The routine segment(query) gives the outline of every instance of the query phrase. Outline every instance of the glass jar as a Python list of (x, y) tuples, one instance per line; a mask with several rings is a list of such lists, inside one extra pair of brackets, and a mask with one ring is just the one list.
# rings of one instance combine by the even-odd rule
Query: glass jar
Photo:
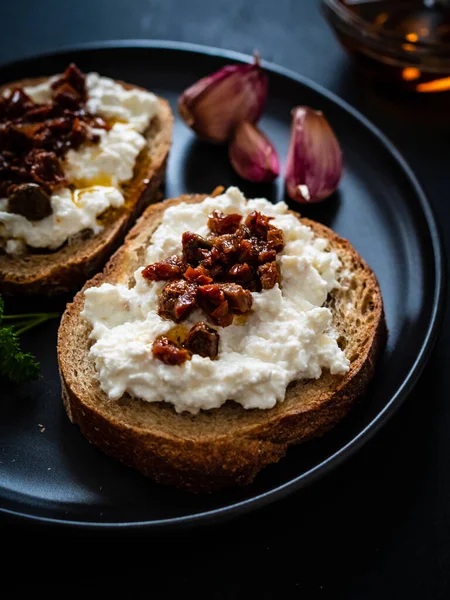
[(424, 93), (450, 91), (450, 0), (321, 0), (324, 14), (343, 46), (356, 60), (358, 65), (374, 78), (395, 84), (412, 91)]

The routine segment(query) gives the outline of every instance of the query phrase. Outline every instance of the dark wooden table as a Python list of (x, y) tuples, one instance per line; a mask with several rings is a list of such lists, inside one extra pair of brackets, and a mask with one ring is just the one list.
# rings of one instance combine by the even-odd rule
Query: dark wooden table
[[(450, 322), (448, 314), (436, 349), (414, 393), (387, 426), (353, 459), (315, 486), (261, 511), (221, 526), (161, 535), (108, 535), (76, 534), (2, 524), (2, 546), (9, 558), (2, 566), (2, 580), (15, 573), (14, 592), (28, 585), (45, 593), (53, 583), (62, 581), (61, 594), (74, 587), (107, 592), (121, 588), (158, 598), (181, 597), (192, 594), (214, 598), (277, 598), (434, 599), (450, 597), (450, 390), (448, 368), (450, 357)], [(412, 98), (399, 97), (358, 77), (323, 20), (316, 0), (107, 0), (78, 0), (72, 3), (55, 0), (1, 0), (0, 5), (0, 58), (1, 62), (86, 41), (126, 38), (148, 38), (182, 40), (249, 52), (258, 47), (263, 57), (312, 78), (353, 104), (391, 138), (410, 163), (428, 193), (440, 224), (448, 251), (450, 239), (450, 96)]]

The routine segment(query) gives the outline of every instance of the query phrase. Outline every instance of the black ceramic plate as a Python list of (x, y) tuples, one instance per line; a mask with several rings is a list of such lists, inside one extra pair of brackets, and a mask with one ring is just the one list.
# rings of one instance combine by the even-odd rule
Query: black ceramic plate
[[(324, 438), (290, 450), (282, 461), (265, 469), (248, 488), (206, 496), (195, 496), (157, 485), (102, 454), (82, 437), (77, 428), (69, 423), (62, 407), (56, 357), (57, 322), (42, 326), (24, 340), (25, 347), (37, 355), (42, 365), (42, 380), (20, 388), (2, 383), (0, 409), (0, 506), (3, 512), (33, 519), (86, 527), (151, 527), (216, 519), (249, 510), (297, 490), (329, 471), (354, 452), (385, 422), (409, 393), (428, 357), (435, 337), (442, 302), (443, 274), (441, 247), (431, 211), (421, 189), (403, 159), (381, 133), (351, 107), (309, 81), (272, 65), (266, 65), (270, 78), (270, 97), (261, 124), (285, 159), (290, 126), (290, 109), (300, 103), (322, 110), (332, 124), (344, 150), (346, 169), (338, 194), (321, 205), (304, 208), (303, 213), (334, 228), (341, 235), (349, 239), (378, 275), (383, 294), (390, 337), (369, 393), (338, 427)], [(232, 61), (247, 61), (248, 57), (212, 49), (174, 43), (108, 43), (34, 58), (0, 68), (0, 83), (61, 71), (72, 60), (86, 71), (92, 70), (148, 88), (169, 99), (174, 110), (178, 94), (192, 82)], [(248, 196), (265, 196), (274, 201), (283, 199), (282, 181), (272, 186), (255, 186), (238, 179), (229, 166), (225, 149), (199, 143), (189, 130), (177, 119), (167, 176), (166, 197), (174, 197), (186, 192), (211, 192), (217, 184), (240, 186)], [(63, 309), (66, 299), (55, 301), (32, 300), (35, 308)], [(16, 310), (25, 309), (30, 304), (10, 300)]]

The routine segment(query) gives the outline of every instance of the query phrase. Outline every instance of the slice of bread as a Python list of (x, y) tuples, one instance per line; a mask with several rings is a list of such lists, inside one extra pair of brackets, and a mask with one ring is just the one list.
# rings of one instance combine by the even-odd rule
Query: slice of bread
[[(99, 234), (94, 235), (90, 232), (82, 232), (72, 240), (55, 251), (32, 249), (22, 256), (13, 256), (0, 253), (0, 292), (7, 294), (31, 294), (54, 295), (78, 289), (84, 282), (101, 268), (112, 253), (122, 242), (126, 233), (146, 206), (163, 198), (161, 187), (164, 181), (166, 165), (172, 139), (173, 115), (168, 102), (162, 98), (158, 98), (160, 106), (158, 117), (153, 118), (144, 134), (148, 142), (136, 161), (133, 177), (124, 187), (125, 204), (119, 208), (110, 208), (100, 217), (104, 228)], [(16, 87), (37, 85), (46, 79), (37, 78), (18, 81), (0, 87), (0, 96), (5, 89)], [(136, 86), (122, 82), (118, 82), (128, 90)]]
[(150, 403), (125, 395), (118, 401), (110, 401), (100, 387), (95, 377), (95, 366), (89, 355), (91, 326), (79, 316), (84, 304), (83, 290), (104, 283), (133, 283), (133, 271), (143, 264), (146, 248), (167, 207), (182, 202), (201, 202), (206, 196), (183, 196), (148, 208), (128, 235), (125, 243), (112, 257), (103, 271), (90, 280), (67, 307), (62, 319), (58, 339), (58, 355), (64, 405), (71, 421), (77, 424), (87, 439), (108, 454), (159, 482), (176, 485), (196, 492), (211, 491), (231, 486), (248, 484), (265, 465), (278, 461), (290, 446), (323, 434), (339, 421), (365, 389), (374, 372), (375, 364), (384, 344), (386, 333), (382, 297), (375, 275), (350, 244), (323, 225), (306, 219), (300, 219), (319, 236), (328, 239), (330, 248), (337, 252), (345, 268), (354, 274), (348, 289), (337, 289), (329, 295), (327, 302), (333, 314), (333, 324), (339, 335), (338, 342), (351, 362), (349, 373), (342, 377), (324, 372), (320, 379), (296, 381), (288, 387), (285, 400), (269, 410), (246, 410), (231, 400), (218, 409), (203, 411), (194, 416), (186, 413), (177, 414), (171, 405), (164, 403)]

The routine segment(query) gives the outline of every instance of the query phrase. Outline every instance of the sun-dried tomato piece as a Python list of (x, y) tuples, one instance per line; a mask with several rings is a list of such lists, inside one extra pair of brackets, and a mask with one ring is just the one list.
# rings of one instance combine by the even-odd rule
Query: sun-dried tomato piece
[(251, 281), (255, 278), (253, 271), (247, 263), (243, 263), (241, 264), (235, 264), (228, 272), (229, 277), (234, 281), (241, 284), (245, 284)]
[(219, 261), (224, 265), (228, 265), (236, 262), (237, 255), (239, 251), (239, 242), (237, 238), (232, 234), (225, 234), (214, 238), (214, 248), (218, 250), (219, 256)]
[(238, 214), (226, 214), (221, 212), (215, 209), (208, 219), (208, 226), (212, 233), (219, 235), (234, 233), (238, 228), (242, 220), (242, 216)]
[(146, 266), (142, 272), (142, 276), (146, 279), (152, 281), (168, 280), (182, 277), (184, 271), (186, 267), (186, 265), (182, 259), (176, 255), (174, 255), (162, 261)]
[(31, 221), (39, 221), (52, 214), (52, 209), (49, 195), (38, 185), (33, 183), (28, 183), (11, 186), (8, 190), (8, 208), (9, 212), (19, 214)]
[(42, 185), (44, 189), (48, 188), (53, 189), (66, 183), (64, 172), (61, 164), (58, 158), (54, 152), (39, 151), (35, 152), (33, 152), (33, 161), (31, 167), (31, 173), (35, 182)]
[(182, 236), (183, 257), (187, 263), (193, 266), (197, 266), (197, 264), (208, 256), (208, 252), (213, 246), (213, 242), (204, 238), (197, 234), (190, 232), (185, 232)]
[(270, 226), (269, 221), (273, 219), (273, 217), (268, 217), (256, 211), (254, 211), (248, 215), (245, 221), (245, 224), (251, 232), (255, 236), (263, 240), (267, 240), (267, 233)]
[[(17, 124), (11, 125), (10, 129), (18, 133), (27, 138), (27, 148), (39, 148), (39, 144), (35, 142), (37, 135), (43, 126), (41, 123), (28, 123), (18, 122)], [(22, 150), (26, 150), (25, 144)], [(17, 152), (17, 148), (14, 150)]]
[[(205, 267), (207, 271), (209, 276), (214, 280), (221, 280), (223, 277), (225, 273), (225, 266), (219, 263), (214, 263), (213, 265), (209, 267), (207, 266)], [(206, 263), (206, 261), (203, 261), (200, 263), (203, 267)]]
[(199, 286), (197, 293), (197, 303), (202, 310), (209, 316), (212, 321), (221, 326), (225, 327), (231, 324), (233, 317), (229, 309), (228, 303), (225, 298), (225, 295), (218, 284), (209, 284), (207, 285)]
[(165, 336), (161, 336), (155, 340), (152, 346), (152, 352), (155, 357), (167, 365), (178, 365), (182, 364), (189, 359), (189, 352), (185, 349), (180, 347), (176, 343)]
[(85, 75), (81, 72), (75, 64), (71, 63), (57, 80), (52, 83), (52, 87), (55, 96), (62, 89), (67, 89), (67, 86), (71, 87), (73, 91), (79, 99), (79, 104), (86, 101), (87, 97), (86, 79)]
[(200, 285), (204, 285), (212, 282), (213, 278), (208, 275), (208, 271), (201, 265), (197, 266), (199, 267), (194, 268), (189, 265), (184, 274), (185, 279), (191, 282), (196, 283)]
[(267, 234), (267, 240), (269, 248), (274, 250), (278, 253), (284, 249), (284, 238), (282, 230), (270, 224)]
[(21, 117), (36, 106), (32, 99), (28, 96), (22, 88), (15, 88), (7, 95), (3, 97), (0, 97), (0, 122), (12, 121)]
[(226, 283), (222, 284), (212, 284), (198, 287), (197, 303), (208, 316), (219, 325), (224, 326), (231, 324), (233, 312), (241, 314), (248, 312), (252, 305), (253, 299), (250, 292), (239, 285), (234, 283)]
[(252, 234), (250, 230), (245, 224), (246, 223), (242, 223), (236, 231), (235, 234), (239, 241), (243, 240), (244, 239), (248, 239), (252, 237)]
[(276, 250), (270, 249), (266, 246), (264, 246), (260, 251), (258, 257), (258, 263), (261, 264), (268, 262), (271, 262), (276, 259), (277, 252), (275, 251)]
[(198, 322), (190, 329), (184, 345), (188, 350), (194, 354), (197, 354), (203, 357), (207, 357), (213, 360), (218, 357), (219, 335), (216, 330), (210, 327), (205, 322)]
[(86, 77), (83, 73), (74, 63), (71, 63), (66, 69), (64, 73), (64, 79), (76, 90), (83, 100), (87, 99)]
[(233, 320), (233, 316), (229, 309), (228, 301), (224, 301), (214, 310), (208, 314), (211, 320), (218, 325), (222, 327), (226, 327), (232, 324)]
[(250, 283), (245, 284), (245, 289), (246, 289), (252, 292), (261, 292), (262, 288), (261, 282), (259, 277), (256, 277), (249, 282)]
[(180, 321), (186, 318), (192, 311), (196, 305), (197, 286), (184, 280), (180, 279), (169, 283), (163, 289), (160, 297), (158, 314), (163, 317), (176, 321)]
[(61, 106), (65, 108), (76, 110), (80, 105), (82, 103), (82, 99), (80, 95), (70, 84), (66, 83), (62, 83), (54, 92), (54, 101)]
[(261, 265), (258, 269), (258, 273), (260, 276), (261, 284), (263, 289), (270, 289), (274, 287), (276, 283), (279, 283), (280, 278), (280, 274), (277, 265), (275, 261)]
[(58, 118), (63, 116), (64, 112), (63, 108), (58, 105), (54, 104), (44, 104), (40, 105), (36, 105), (25, 113), (19, 121), (24, 123), (41, 122)]
[(200, 265), (202, 265), (213, 279), (222, 275), (224, 271), (224, 267), (221, 262), (221, 255), (217, 248), (214, 245), (209, 251), (204, 254), (204, 258), (201, 260)]
[(197, 301), (200, 306), (204, 305), (210, 307), (215, 307), (224, 302), (225, 298), (224, 294), (219, 285), (217, 283), (213, 284), (210, 284), (199, 286), (198, 291), (197, 297)]
[(88, 139), (91, 134), (90, 133), (87, 126), (80, 118), (76, 117), (73, 122), (73, 125), (69, 135), (70, 146), (76, 150)]
[(34, 123), (28, 126), (34, 128), (33, 133), (29, 135), (32, 138), (33, 146), (36, 149), (52, 151), (56, 153), (64, 146), (73, 127), (73, 121), (63, 117), (58, 117), (56, 118), (47, 120), (42, 123)]
[[(55, 150), (54, 135), (52, 130), (48, 127), (42, 124), (33, 136), (33, 144), (40, 149)], [(59, 142), (57, 146), (59, 152)]]
[(6, 160), (6, 153), (9, 152), (14, 154), (9, 158), (14, 161), (15, 155), (20, 155), (30, 150), (33, 146), (33, 141), (28, 132), (27, 129), (18, 125), (6, 125), (2, 124), (0, 127), (0, 147), (3, 160)]
[(243, 263), (256, 264), (258, 261), (259, 253), (259, 249), (257, 241), (254, 237), (250, 239), (243, 239), (239, 244), (239, 249), (238, 262)]
[(235, 313), (244, 314), (251, 309), (253, 302), (253, 298), (250, 291), (243, 288), (242, 286), (235, 283), (225, 283), (219, 284), (222, 291), (228, 304), (230, 311)]

